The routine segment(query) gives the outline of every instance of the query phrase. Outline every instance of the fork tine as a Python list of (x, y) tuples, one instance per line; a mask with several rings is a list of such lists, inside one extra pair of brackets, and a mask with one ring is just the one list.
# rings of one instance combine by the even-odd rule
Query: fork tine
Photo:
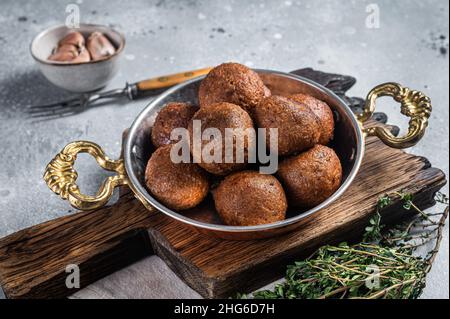
[(80, 103), (76, 104), (74, 103), (73, 105), (57, 106), (53, 107), (41, 108), (36, 108), (27, 110), (28, 115), (29, 114), (52, 113), (60, 112), (58, 111), (64, 112), (64, 110), (71, 109), (71, 108), (80, 107), (81, 105)]
[(65, 101), (44, 105), (37, 105), (26, 108), (27, 119), (41, 119), (38, 121), (50, 120), (77, 114), (82, 112), (87, 106), (103, 97), (99, 94), (94, 94), (86, 95), (87, 94), (74, 98)]
[(40, 119), (47, 118), (49, 119), (63, 117), (73, 114), (76, 114), (78, 108), (82, 107), (82, 102), (83, 102), (81, 98), (73, 98), (75, 99), (68, 100), (61, 102), (47, 105), (35, 106), (28, 108), (27, 113), (28, 114), (27, 118), (42, 118)]
[(30, 107), (26, 108), (31, 111), (32, 110), (41, 109), (54, 108), (60, 106), (58, 107), (63, 107), (72, 106), (77, 104), (81, 104), (81, 98), (75, 98), (64, 101), (61, 101), (54, 103), (39, 105), (28, 106)]
[(31, 117), (41, 117), (55, 115), (59, 115), (59, 114), (63, 115), (67, 113), (75, 112), (79, 109), (83, 107), (83, 105), (78, 102), (79, 103), (73, 103), (71, 106), (70, 104), (63, 106), (59, 106), (51, 108), (40, 109), (36, 109), (28, 110), (27, 114)]
[(58, 117), (62, 117), (66, 115), (67, 114), (75, 113), (75, 110), (71, 109), (61, 109), (58, 111), (46, 111), (30, 113), (28, 115), (29, 118), (38, 118), (51, 117), (53, 116)]

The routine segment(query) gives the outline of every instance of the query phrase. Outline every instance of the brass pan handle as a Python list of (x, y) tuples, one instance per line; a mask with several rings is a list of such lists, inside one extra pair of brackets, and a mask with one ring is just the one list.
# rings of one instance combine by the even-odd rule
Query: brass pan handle
[[(121, 185), (125, 185), (128, 183), (122, 159), (116, 160), (109, 159), (99, 145), (92, 142), (84, 141), (77, 141), (69, 144), (47, 165), (44, 175), (44, 179), (49, 188), (63, 199), (67, 199), (73, 207), (82, 210), (89, 210), (98, 208), (104, 206), (112, 196), (114, 188)], [(117, 175), (108, 177), (102, 184), (95, 196), (86, 195), (81, 193), (76, 182), (78, 175), (74, 168), (74, 164), (78, 153), (88, 153), (94, 157), (100, 166), (106, 170), (116, 172)]]
[(397, 83), (385, 83), (376, 87), (368, 94), (364, 110), (362, 114), (358, 115), (358, 119), (361, 124), (371, 118), (375, 110), (375, 103), (378, 98), (384, 96), (391, 96), (396, 101), (401, 104), (401, 113), (410, 117), (408, 132), (403, 136), (399, 137), (395, 137), (390, 131), (383, 127), (378, 126), (369, 128), (363, 128), (363, 132), (365, 136), (376, 136), (387, 145), (394, 148), (407, 148), (415, 145), (424, 136), (432, 110), (431, 101), (426, 95), (421, 92), (409, 89)]

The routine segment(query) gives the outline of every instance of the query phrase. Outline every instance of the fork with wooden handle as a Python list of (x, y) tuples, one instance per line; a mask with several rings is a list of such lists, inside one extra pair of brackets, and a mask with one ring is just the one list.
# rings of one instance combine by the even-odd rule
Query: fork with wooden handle
[(80, 113), (95, 102), (102, 99), (112, 99), (126, 97), (131, 101), (143, 96), (150, 96), (158, 94), (172, 86), (208, 73), (212, 68), (205, 68), (196, 70), (152, 78), (130, 84), (128, 82), (124, 88), (116, 89), (103, 92), (98, 92), (83, 94), (77, 97), (67, 100), (44, 105), (37, 105), (29, 107), (27, 111), (31, 118), (51, 119)]

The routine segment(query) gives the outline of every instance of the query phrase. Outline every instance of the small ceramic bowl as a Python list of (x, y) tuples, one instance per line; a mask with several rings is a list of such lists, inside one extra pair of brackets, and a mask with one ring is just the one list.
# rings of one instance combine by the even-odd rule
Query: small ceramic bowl
[[(31, 54), (38, 64), (43, 74), (50, 82), (59, 87), (74, 92), (87, 92), (96, 90), (105, 86), (113, 77), (117, 73), (119, 58), (125, 46), (125, 39), (123, 35), (109, 27), (91, 24), (80, 24), (80, 27), (76, 29), (69, 28), (63, 25), (50, 28), (37, 35), (32, 42), (30, 48)], [(103, 33), (112, 43), (115, 47), (116, 51), (113, 55), (101, 60), (82, 63), (75, 63), (55, 61), (50, 61), (48, 58), (58, 43), (64, 36), (73, 31), (77, 31), (83, 34), (86, 38), (93, 32), (98, 31)]]

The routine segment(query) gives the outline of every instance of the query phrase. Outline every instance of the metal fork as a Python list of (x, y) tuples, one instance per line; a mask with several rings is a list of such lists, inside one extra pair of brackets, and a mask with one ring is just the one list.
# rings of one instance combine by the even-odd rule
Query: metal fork
[(48, 120), (77, 114), (82, 112), (99, 100), (115, 99), (123, 97), (126, 97), (130, 100), (134, 100), (142, 96), (149, 96), (158, 94), (170, 87), (185, 81), (208, 73), (212, 68), (206, 68), (197, 70), (174, 74), (145, 80), (131, 84), (127, 83), (125, 87), (120, 89), (115, 89), (108, 91), (96, 93), (87, 93), (71, 99), (48, 104), (31, 106), (27, 108), (27, 112), (30, 118), (37, 120)]

